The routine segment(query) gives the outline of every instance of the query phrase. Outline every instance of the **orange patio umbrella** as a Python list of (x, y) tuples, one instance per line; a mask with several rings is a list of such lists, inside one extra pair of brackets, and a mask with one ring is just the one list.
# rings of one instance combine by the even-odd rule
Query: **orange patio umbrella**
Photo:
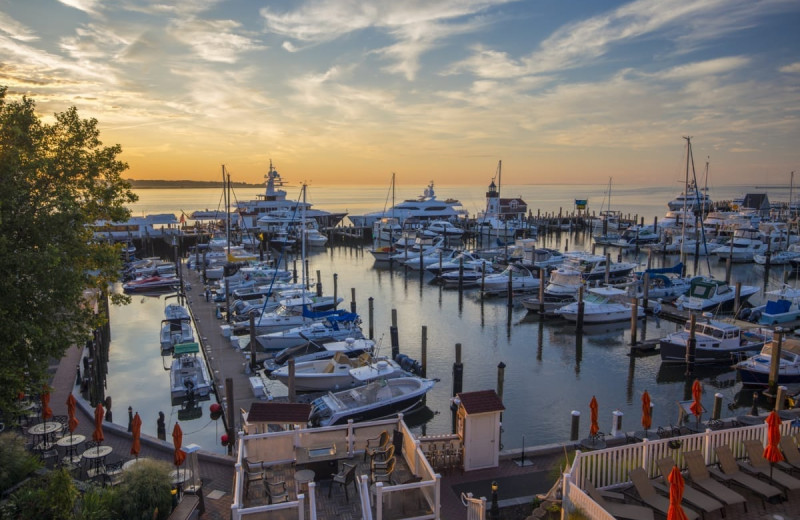
[(46, 421), (52, 418), (53, 414), (52, 410), (49, 405), (50, 399), (50, 392), (45, 388), (40, 396), (41, 402), (41, 413), (43, 421)]
[(181, 448), (182, 440), (182, 431), (180, 427), (179, 423), (176, 422), (172, 433), (174, 448), (174, 464), (177, 466), (181, 466), (185, 460), (186, 454)]
[(641, 423), (643, 428), (645, 432), (645, 434), (652, 424), (651, 409), (651, 402), (650, 398), (649, 393), (645, 390), (642, 395), (642, 416)]
[(599, 429), (598, 420), (598, 404), (595, 396), (593, 396), (590, 403), (591, 416), (590, 436), (594, 437), (598, 433)]
[(130, 452), (137, 460), (140, 450), (140, 440), (142, 421), (137, 411), (131, 423), (131, 428), (133, 440)]
[(684, 479), (677, 465), (675, 465), (667, 478), (670, 485), (669, 492), (669, 506), (667, 514), (667, 520), (688, 520), (687, 516), (682, 508), (681, 504), (684, 491)]
[(771, 464), (770, 477), (772, 477), (772, 470), (773, 464), (785, 460), (778, 446), (780, 441), (780, 430), (781, 420), (777, 412), (774, 409), (768, 416), (765, 421), (767, 425), (767, 445), (764, 450), (763, 455)]
[(104, 439), (102, 423), (105, 414), (104, 409), (102, 403), (98, 403), (95, 409), (94, 418), (95, 416), (95, 427), (93, 432), (92, 437), (95, 442), (101, 443)]
[(697, 378), (692, 385), (692, 392), (693, 402), (690, 406), (690, 410), (696, 417), (698, 425), (699, 424), (703, 409), (701, 402), (702, 394), (702, 387), (700, 382)]
[(76, 406), (76, 400), (71, 392), (68, 397), (66, 402), (68, 415), (68, 428), (70, 432), (70, 436), (74, 432), (78, 425), (78, 421), (75, 416)]

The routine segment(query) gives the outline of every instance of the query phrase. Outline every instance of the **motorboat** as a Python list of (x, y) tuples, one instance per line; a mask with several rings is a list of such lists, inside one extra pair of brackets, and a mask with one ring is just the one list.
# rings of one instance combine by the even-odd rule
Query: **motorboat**
[[(684, 264), (681, 262), (671, 267), (665, 268), (655, 268), (635, 273), (635, 280), (630, 287), (629, 294), (633, 297), (644, 298), (646, 293), (648, 299), (665, 301), (667, 302), (672, 301), (684, 294), (687, 293), (691, 285), (691, 281), (697, 277), (686, 277), (682, 276)], [(644, 286), (645, 278), (648, 280), (646, 291)]]
[(758, 229), (752, 228), (740, 228), (735, 230), (734, 235), (729, 244), (720, 246), (712, 250), (711, 253), (717, 256), (722, 260), (730, 258), (732, 262), (742, 263), (754, 261), (754, 255), (759, 254), (765, 254), (768, 249), (767, 244), (762, 241)]
[(186, 343), (194, 342), (194, 335), (190, 318), (174, 318), (162, 320), (160, 332), (160, 343), (162, 351), (171, 351), (177, 344)]
[[(743, 385), (765, 387), (770, 384), (772, 359), (777, 349), (776, 339), (766, 342), (759, 353), (735, 364), (734, 366)], [(794, 339), (782, 339), (777, 370), (777, 379), (774, 384), (782, 386), (800, 383), (800, 340)]]
[(169, 290), (173, 290), (181, 283), (177, 276), (160, 276), (156, 275), (147, 277), (139, 278), (123, 283), (123, 292), (132, 293), (153, 292)]
[[(304, 362), (295, 364), (294, 377), (294, 390), (311, 392), (337, 390), (361, 386), (377, 379), (389, 379), (413, 375), (406, 371), (396, 362), (390, 359), (351, 359), (340, 352), (331, 359)], [(275, 379), (288, 386), (289, 382), (289, 366), (283, 366), (270, 373), (270, 378)]]
[(291, 306), (281, 305), (275, 311), (263, 314), (255, 318), (254, 322), (256, 330), (256, 334), (268, 334), (302, 326), (310, 322), (322, 320), (329, 316), (343, 316), (350, 313), (340, 310), (339, 311), (331, 310), (318, 312), (305, 308), (296, 308)]
[(445, 238), (441, 236), (434, 238), (417, 237), (412, 246), (405, 248), (396, 254), (391, 256), (389, 260), (397, 262), (404, 263), (412, 262), (416, 259), (418, 259), (420, 255), (424, 256), (432, 252), (445, 246)]
[[(627, 291), (613, 287), (601, 287), (589, 288), (583, 301), (583, 323), (609, 323), (630, 320), (633, 311), (631, 302), (622, 301), (622, 298), (627, 296)], [(579, 314), (579, 302), (575, 301), (555, 310), (554, 314), (558, 315), (571, 322), (577, 322)], [(645, 318), (645, 309), (637, 304), (637, 318)]]
[(375, 220), (372, 226), (372, 237), (375, 242), (386, 242), (390, 244), (402, 236), (404, 231), (397, 218), (391, 217), (385, 217)]
[(179, 319), (191, 319), (189, 311), (185, 306), (178, 304), (171, 303), (166, 305), (164, 313), (167, 320)]
[(617, 281), (625, 279), (633, 270), (637, 265), (633, 263), (621, 262), (615, 262), (608, 260), (606, 256), (602, 255), (596, 255), (583, 251), (571, 251), (564, 253), (565, 258), (562, 266), (580, 272), (584, 280), (589, 281), (600, 281), (605, 279), (607, 273), (609, 282)]
[(490, 262), (484, 261), (471, 264), (469, 267), (465, 266), (463, 270), (449, 270), (440, 275), (441, 282), (447, 287), (457, 287), (460, 283), (463, 287), (480, 285), (482, 281), (487, 276), (495, 272)]
[(343, 340), (349, 337), (358, 338), (364, 337), (360, 325), (360, 320), (357, 314), (349, 313), (345, 315), (334, 315), (328, 316), (322, 321), (315, 321), (302, 326), (268, 334), (257, 335), (256, 340), (261, 348), (266, 351), (276, 351), (310, 342), (324, 343), (331, 341)]
[(459, 201), (454, 199), (439, 200), (435, 194), (433, 181), (431, 181), (420, 197), (403, 201), (387, 209), (358, 216), (350, 215), (348, 219), (357, 227), (372, 228), (375, 221), (386, 217), (396, 218), (402, 226), (407, 219), (417, 219), (421, 221), (438, 220), (458, 220), (466, 217), (466, 212)]
[(359, 387), (336, 392), (331, 392), (312, 401), (312, 408), (309, 421), (310, 425), (322, 427), (345, 423), (350, 420), (354, 422), (391, 417), (401, 413), (410, 413), (419, 407), (424, 396), (435, 384), (434, 380), (414, 376), (410, 377), (400, 377), (386, 380), (380, 379)]
[(437, 265), (441, 263), (452, 261), (459, 255), (459, 251), (453, 249), (437, 248), (427, 254), (406, 260), (401, 263), (408, 268), (415, 270), (427, 270), (427, 267), (431, 265)]
[(369, 339), (348, 337), (344, 340), (321, 344), (312, 342), (288, 348), (277, 352), (273, 357), (266, 359), (263, 363), (265, 372), (270, 373), (285, 365), (290, 359), (294, 359), (296, 363), (331, 359), (338, 354), (342, 354), (352, 359), (358, 358), (362, 356), (370, 357), (373, 353), (375, 346), (375, 342)]
[[(457, 255), (445, 261), (435, 263), (426, 265), (426, 270), (437, 277), (449, 272), (458, 271), (463, 267), (464, 270), (474, 270), (472, 269), (486, 270), (487, 265), (491, 270), (491, 262), (467, 251), (459, 251)], [(492, 272), (490, 270), (486, 272)]]
[(373, 257), (376, 262), (389, 262), (391, 258), (399, 253), (398, 249), (392, 245), (388, 245), (380, 246), (376, 245), (376, 246), (368, 250)]
[[(696, 322), (694, 331), (695, 343), (694, 364), (730, 363), (743, 353), (754, 353), (760, 350), (765, 342), (772, 339), (772, 333), (767, 329), (743, 329), (734, 323), (711, 319), (711, 313), (704, 313), (705, 320)], [(687, 355), (687, 348), (691, 333), (691, 321), (687, 321), (683, 330), (669, 334), (659, 341), (661, 359), (663, 363), (679, 364), (686, 363)]]
[(458, 238), (462, 236), (464, 232), (464, 230), (448, 221), (444, 220), (435, 220), (429, 222), (427, 226), (422, 230), (421, 235), (425, 237), (434, 238), (438, 236), (444, 236), (450, 238)]
[(712, 206), (712, 202), (707, 192), (707, 188), (697, 188), (695, 181), (690, 181), (684, 191), (667, 203), (669, 209), (674, 211), (679, 210), (685, 210), (693, 212), (708, 212)]
[(652, 226), (634, 226), (624, 230), (618, 240), (607, 244), (624, 249), (640, 247), (647, 244), (657, 243), (661, 238), (660, 234), (653, 230)]
[(173, 359), (170, 370), (171, 396), (173, 400), (199, 398), (207, 397), (212, 390), (212, 380), (206, 365), (202, 357), (199, 353), (199, 346), (196, 342), (176, 344), (173, 350)]
[(522, 299), (522, 304), (527, 310), (536, 313), (540, 313), (543, 309), (545, 315), (551, 316), (555, 315), (554, 311), (570, 303), (577, 301), (577, 296), (580, 288), (587, 285), (580, 271), (563, 266), (551, 271), (543, 292), (544, 299), (540, 300), (538, 295)]
[(280, 305), (289, 308), (292, 312), (301, 313), (303, 309), (306, 309), (317, 312), (327, 311), (335, 309), (338, 305), (344, 301), (344, 298), (331, 296), (302, 294), (298, 296), (281, 299), (279, 301)]
[(791, 244), (788, 249), (779, 251), (772, 252), (754, 253), (753, 260), (756, 264), (765, 265), (768, 263), (771, 265), (785, 265), (790, 264), (794, 261), (800, 260), (800, 247), (796, 244)]
[[(705, 276), (701, 276), (691, 280), (689, 291), (675, 300), (676, 308), (700, 312), (710, 310), (715, 310), (721, 312), (729, 312), (734, 310), (736, 295), (735, 287), (724, 281)], [(746, 285), (741, 285), (739, 295), (739, 305), (745, 303), (751, 296), (759, 291), (758, 287)]]
[(764, 325), (775, 325), (797, 320), (800, 316), (800, 289), (793, 288), (786, 285), (783, 288), (776, 290), (765, 292), (768, 298), (766, 304), (752, 308), (747, 315), (740, 314), (740, 318), (755, 322)]
[(518, 264), (509, 264), (504, 271), (487, 275), (482, 280), (484, 294), (498, 294), (507, 292), (510, 284), (512, 292), (529, 292), (538, 289), (540, 284), (539, 276), (535, 274), (525, 266)]

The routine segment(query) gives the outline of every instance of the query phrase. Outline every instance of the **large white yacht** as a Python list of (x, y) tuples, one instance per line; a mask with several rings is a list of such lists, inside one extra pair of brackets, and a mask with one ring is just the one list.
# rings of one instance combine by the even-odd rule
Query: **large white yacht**
[(275, 212), (285, 215), (295, 215), (298, 220), (304, 211), (305, 218), (315, 220), (321, 228), (333, 227), (345, 217), (347, 213), (335, 213), (311, 208), (311, 204), (303, 201), (287, 200), (286, 191), (280, 188), (284, 186), (283, 180), (270, 161), (269, 172), (264, 176), (267, 179), (265, 193), (257, 195), (256, 199), (237, 202), (237, 209), (239, 220), (239, 226), (244, 229), (253, 230), (259, 227), (258, 220)]
[(699, 211), (708, 212), (712, 206), (712, 202), (705, 188), (697, 188), (696, 184), (692, 181), (688, 185), (685, 191), (669, 202), (668, 206), (670, 210), (683, 210), (684, 208), (688, 211), (701, 212)]
[(434, 220), (447, 220), (452, 221), (466, 218), (466, 212), (463, 208), (460, 201), (453, 199), (439, 200), (435, 194), (433, 181), (431, 181), (422, 195), (415, 199), (407, 199), (388, 209), (358, 216), (350, 215), (349, 219), (355, 226), (372, 228), (374, 222), (385, 217), (395, 217), (401, 225), (408, 219), (418, 222), (426, 222)]

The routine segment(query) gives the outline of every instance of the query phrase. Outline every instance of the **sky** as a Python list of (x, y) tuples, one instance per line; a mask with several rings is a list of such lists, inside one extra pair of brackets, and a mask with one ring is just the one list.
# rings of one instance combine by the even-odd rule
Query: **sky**
[(0, 0), (0, 84), (9, 87), (8, 98), (31, 97), (45, 122), (74, 105), (83, 118), (97, 118), (104, 145), (121, 144), (130, 179), (219, 180), (222, 164), (237, 182), (262, 182), (271, 159), (286, 180), (318, 184), (387, 184), (393, 171), (403, 183), (487, 184), (502, 159), (503, 184), (605, 184), (611, 176), (615, 183), (666, 185), (684, 178), (686, 136), (690, 136), (697, 171), (709, 170), (709, 184), (788, 183), (792, 171), (800, 171), (800, 3), (796, 0), (360, 0), (181, 0), (166, 2), (139, 0)]

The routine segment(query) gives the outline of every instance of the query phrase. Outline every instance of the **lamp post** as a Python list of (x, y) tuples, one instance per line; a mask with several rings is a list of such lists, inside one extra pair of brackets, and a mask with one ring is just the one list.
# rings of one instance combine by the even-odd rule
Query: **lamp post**
[(498, 489), (498, 485), (496, 481), (492, 481), (491, 485), (492, 495), (491, 499), (490, 518), (492, 520), (499, 520), (500, 516), (498, 501), (498, 495), (497, 493)]

